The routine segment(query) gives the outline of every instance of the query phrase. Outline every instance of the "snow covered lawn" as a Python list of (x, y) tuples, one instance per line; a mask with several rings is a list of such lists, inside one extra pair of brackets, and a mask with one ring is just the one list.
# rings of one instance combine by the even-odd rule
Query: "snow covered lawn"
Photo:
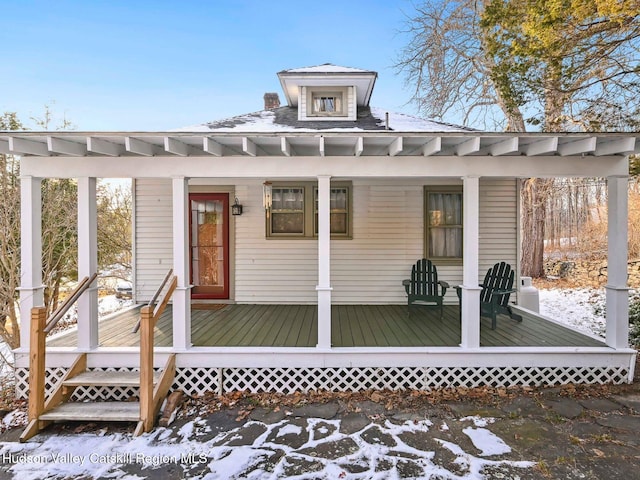
[(583, 288), (575, 288), (571, 289), (539, 289), (540, 307), (540, 314), (567, 325), (578, 330), (603, 337), (605, 336), (605, 289)]
[[(155, 478), (246, 479), (282, 478), (309, 479), (372, 479), (405, 478), (409, 472), (411, 478), (470, 479), (491, 479), (497, 471), (504, 472), (500, 478), (516, 478), (521, 471), (535, 466), (535, 462), (514, 459), (511, 448), (488, 428), (495, 420), (491, 418), (469, 417), (447, 420), (418, 419), (393, 422), (386, 419), (383, 424), (370, 423), (351, 433), (341, 419), (299, 418), (290, 417), (274, 423), (250, 421), (239, 427), (213, 435), (204, 419), (197, 418), (176, 429), (161, 428), (137, 438), (118, 433), (40, 435), (27, 443), (0, 443), (0, 457), (13, 478), (24, 480), (48, 478), (105, 478), (136, 479), (151, 476)], [(511, 471), (517, 476), (503, 475)]]

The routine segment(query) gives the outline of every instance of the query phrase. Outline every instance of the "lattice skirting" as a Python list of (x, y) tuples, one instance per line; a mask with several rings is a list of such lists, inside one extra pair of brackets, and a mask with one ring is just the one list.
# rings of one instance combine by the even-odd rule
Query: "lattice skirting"
[[(550, 386), (568, 384), (626, 384), (629, 372), (627, 368), (589, 367), (439, 367), (299, 368), (200, 368), (179, 368), (172, 388), (181, 390), (190, 396), (207, 392), (226, 393), (234, 391), (291, 393), (318, 390), (342, 392), (352, 392), (366, 390), (427, 390), (450, 387), (505, 386)], [(74, 400), (123, 400), (137, 396), (137, 389), (116, 387), (81, 387), (74, 392)], [(19, 398), (28, 398), (28, 368), (16, 368), (16, 390)], [(60, 367), (47, 369), (46, 388), (47, 395), (51, 394), (67, 369)], [(102, 368), (94, 370), (111, 371), (136, 371), (134, 368)]]

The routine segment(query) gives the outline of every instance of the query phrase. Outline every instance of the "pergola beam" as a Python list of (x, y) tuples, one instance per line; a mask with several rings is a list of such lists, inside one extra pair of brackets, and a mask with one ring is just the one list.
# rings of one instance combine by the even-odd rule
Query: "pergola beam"
[(403, 137), (396, 137), (392, 142), (389, 147), (389, 156), (395, 156), (402, 152), (403, 148)]
[(255, 157), (257, 154), (257, 147), (255, 143), (247, 137), (243, 137), (242, 140), (242, 148), (243, 152), (251, 156)]
[(180, 156), (184, 156), (197, 155), (199, 152), (189, 145), (173, 137), (164, 137), (164, 149), (168, 152)]
[(455, 147), (455, 154), (458, 156), (465, 156), (470, 154), (477, 153), (480, 149), (480, 137), (473, 137), (464, 141)]
[(354, 155), (357, 157), (361, 156), (364, 150), (364, 141), (363, 137), (358, 137), (357, 136), (356, 141), (354, 148)]
[(157, 149), (154, 145), (132, 137), (125, 137), (125, 149), (129, 152), (144, 156), (153, 156), (157, 154)]
[(125, 153), (125, 149), (123, 145), (118, 144), (100, 138), (94, 137), (87, 137), (87, 151), (103, 155), (115, 157), (121, 156)]
[(422, 149), (422, 154), (425, 156), (430, 156), (436, 154), (440, 152), (442, 148), (442, 141), (441, 137), (435, 137), (425, 143)]
[(621, 138), (606, 142), (598, 142), (594, 154), (596, 156), (600, 156), (618, 154), (631, 154), (635, 152), (636, 139), (633, 137), (623, 137)]
[(583, 154), (593, 152), (596, 150), (597, 139), (595, 136), (586, 138), (559, 145), (558, 152), (561, 156), (565, 156)]
[(55, 137), (49, 136), (47, 138), (47, 147), (50, 152), (57, 153), (65, 155), (74, 156), (84, 156), (87, 154), (87, 150), (86, 145)]
[(9, 153), (14, 154), (27, 154), (41, 156), (50, 156), (50, 152), (47, 147), (47, 144), (21, 138), (13, 137), (9, 137), (8, 141), (9, 147)]
[(524, 151), (527, 156), (534, 156), (552, 154), (556, 152), (558, 147), (558, 137), (549, 137), (530, 143), (525, 147)]
[(519, 137), (512, 137), (494, 144), (489, 147), (489, 153), (493, 156), (498, 156), (512, 154), (518, 152), (519, 146)]
[(211, 154), (218, 157), (223, 155), (223, 145), (208, 137), (203, 137), (203, 150), (207, 153)]
[(291, 145), (287, 138), (282, 136), (281, 141), (281, 150), (283, 154), (284, 155), (288, 157), (291, 156)]

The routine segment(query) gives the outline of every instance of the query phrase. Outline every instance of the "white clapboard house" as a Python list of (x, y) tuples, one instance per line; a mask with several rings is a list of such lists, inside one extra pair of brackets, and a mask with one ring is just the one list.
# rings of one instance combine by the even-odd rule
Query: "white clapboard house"
[[(171, 386), (189, 392), (393, 389), (427, 389), (448, 386), (492, 386), (631, 382), (636, 352), (628, 346), (627, 229), (628, 155), (639, 151), (638, 133), (500, 133), (479, 131), (390, 112), (369, 106), (378, 73), (328, 64), (278, 72), (285, 100), (282, 107), (277, 94), (265, 94), (265, 110), (178, 130), (159, 132), (0, 132), (0, 151), (21, 156), (22, 214), (22, 282), (19, 295), (23, 320), (42, 304), (40, 183), (44, 178), (72, 178), (78, 181), (79, 278), (90, 277), (90, 285), (78, 299), (78, 330), (47, 338), (45, 390), (51, 391), (82, 353), (87, 371), (137, 371), (141, 364), (139, 333), (131, 333), (143, 306), (152, 298), (171, 268), (176, 287), (155, 327), (153, 366), (162, 370), (170, 357), (176, 364)], [(606, 339), (587, 335), (520, 305), (521, 291), (510, 295), (512, 316), (499, 313), (495, 330), (480, 309), (481, 282), (494, 263), (505, 262), (519, 272), (521, 181), (530, 177), (603, 177), (607, 181), (609, 230)], [(131, 179), (133, 192), (133, 309), (98, 322), (96, 281), (91, 279), (97, 268), (96, 180), (100, 178)], [(448, 286), (442, 310), (419, 305), (409, 309), (403, 280), (410, 278), (413, 264), (427, 257)], [(29, 353), (33, 332), (25, 320), (16, 356), (18, 389), (24, 395), (28, 388)], [(85, 386), (75, 392), (78, 397), (128, 396), (131, 390), (124, 385)], [(521, 287), (521, 278), (516, 275), (513, 289)]]

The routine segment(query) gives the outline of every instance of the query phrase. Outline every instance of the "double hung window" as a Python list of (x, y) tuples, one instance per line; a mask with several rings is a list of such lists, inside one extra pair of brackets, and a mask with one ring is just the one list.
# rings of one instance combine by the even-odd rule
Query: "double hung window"
[[(318, 236), (318, 190), (316, 184), (304, 182), (299, 184), (273, 185), (272, 190), (272, 206), (267, 215), (267, 238), (312, 238)], [(330, 231), (333, 238), (351, 238), (351, 185), (344, 182), (337, 182), (330, 189)]]
[(460, 263), (462, 259), (463, 228), (462, 223), (462, 192), (461, 187), (425, 187), (425, 210), (426, 214), (425, 223), (425, 248), (427, 258), (443, 263)]

